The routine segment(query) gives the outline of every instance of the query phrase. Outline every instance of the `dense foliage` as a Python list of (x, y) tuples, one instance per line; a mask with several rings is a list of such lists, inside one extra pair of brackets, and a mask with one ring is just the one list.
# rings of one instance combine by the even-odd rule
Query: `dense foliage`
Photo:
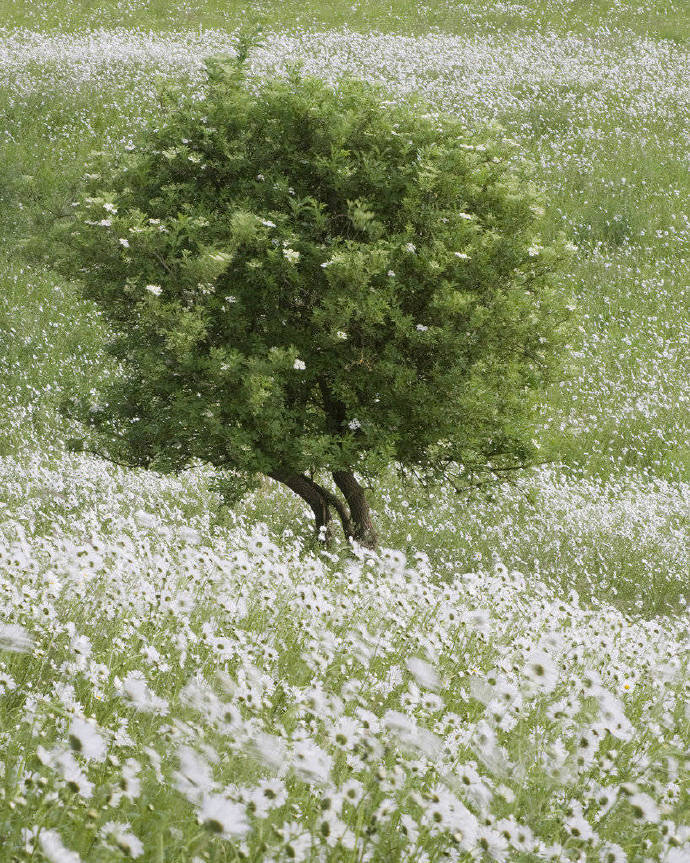
[[(471, 140), (458, 121), (385, 104), (382, 94), (355, 79), (344, 79), (334, 88), (294, 70), (284, 79), (249, 81), (240, 62), (210, 61), (205, 99), (194, 100), (174, 91), (162, 122), (114, 163), (99, 153), (86, 174), (87, 190), (68, 227), (67, 272), (82, 281), (86, 296), (96, 301), (117, 333), (109, 348), (125, 372), (98, 401), (81, 404), (81, 415), (100, 435), (111, 458), (164, 471), (177, 470), (196, 457), (243, 477), (266, 474), (285, 482), (312, 505), (319, 528), (335, 505), (347, 534), (375, 543), (367, 508), (353, 471), (369, 477), (390, 461), (438, 478), (450, 464), (498, 466), (529, 461), (533, 454), (533, 397), (552, 376), (565, 318), (563, 299), (550, 274), (566, 249), (562, 238), (550, 246), (539, 236), (539, 197), (506, 169), (506, 150), (496, 142)], [(351, 509), (313, 479), (323, 469), (332, 472)]]

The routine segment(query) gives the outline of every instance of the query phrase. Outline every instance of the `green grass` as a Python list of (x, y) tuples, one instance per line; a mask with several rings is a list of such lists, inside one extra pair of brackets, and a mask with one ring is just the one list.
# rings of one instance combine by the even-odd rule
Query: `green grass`
[(262, 19), (272, 29), (349, 27), (362, 33), (373, 30), (418, 34), (433, 29), (448, 33), (462, 34), (480, 28), (510, 32), (524, 30), (551, 29), (561, 33), (586, 33), (596, 26), (612, 26), (654, 39), (666, 39), (682, 45), (690, 40), (690, 27), (679, 0), (653, 0), (644, 4), (612, 5), (611, 0), (573, 0), (569, 2), (535, 0), (497, 5), (489, 0), (470, 0), (464, 3), (434, 0), (419, 4), (410, 0), (335, 0), (326, 4), (313, 0), (302, 2), (295, 0), (263, 0), (247, 3), (230, 0), (125, 0), (105, 4), (91, 0), (62, 0), (58, 3), (47, 0), (4, 0), (0, 5), (0, 18), (5, 26), (16, 26), (68, 32), (82, 28), (124, 26), (150, 29), (231, 28)]

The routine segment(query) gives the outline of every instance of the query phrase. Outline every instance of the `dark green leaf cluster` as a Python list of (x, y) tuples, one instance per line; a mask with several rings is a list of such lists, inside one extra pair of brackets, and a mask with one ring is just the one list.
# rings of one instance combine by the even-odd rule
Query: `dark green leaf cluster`
[(116, 333), (109, 349), (125, 370), (95, 404), (84, 405), (81, 415), (104, 439), (111, 454), (130, 463), (174, 471), (195, 457), (241, 473), (356, 469), (366, 475), (393, 461), (431, 475), (452, 461), (470, 465), (530, 459), (534, 398), (555, 373), (567, 313), (554, 270), (566, 253), (563, 238), (549, 245), (539, 237), (540, 200), (507, 166), (506, 152), (500, 142), (474, 139), (456, 121), (389, 104), (383, 94), (352, 78), (331, 86), (293, 70), (286, 78), (249, 81), (238, 64), (218, 59), (208, 64), (208, 84), (202, 101), (178, 95), (158, 126), (114, 163), (96, 153), (86, 172), (86, 190), (63, 234), (68, 246), (62, 266), (100, 307)]

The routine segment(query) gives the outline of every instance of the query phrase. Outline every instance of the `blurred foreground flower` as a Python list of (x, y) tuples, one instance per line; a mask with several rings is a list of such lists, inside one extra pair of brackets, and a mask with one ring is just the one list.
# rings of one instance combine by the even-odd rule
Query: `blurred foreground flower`
[(79, 855), (65, 847), (59, 834), (54, 830), (43, 830), (40, 835), (39, 842), (42, 853), (50, 863), (81, 863), (81, 859)]
[(34, 644), (34, 640), (24, 627), (16, 624), (0, 624), (0, 650), (12, 652), (23, 653), (30, 652)]

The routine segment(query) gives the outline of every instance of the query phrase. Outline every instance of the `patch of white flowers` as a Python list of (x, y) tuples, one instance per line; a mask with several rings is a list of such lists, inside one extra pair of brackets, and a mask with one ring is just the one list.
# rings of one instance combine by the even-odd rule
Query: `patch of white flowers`
[[(431, 860), (444, 850), (452, 859), (551, 860), (576, 852), (580, 860), (637, 859), (640, 846), (649, 860), (679, 863), (690, 850), (690, 832), (684, 818), (690, 735), (687, 619), (632, 620), (604, 603), (592, 609), (499, 562), (475, 572), (457, 567), (435, 569), (427, 555), (384, 548), (378, 554), (354, 547), (352, 555), (311, 554), (286, 533), (278, 546), (264, 526), (236, 511), (235, 527), (211, 528), (205, 474), (199, 468), (178, 479), (136, 475), (74, 455), (47, 470), (71, 475), (80, 492), (82, 516), (57, 523), (49, 534), (34, 530), (27, 511), (14, 507), (0, 523), (0, 677), (13, 698), (0, 701), (1, 756), (9, 778), (0, 807), (12, 805), (4, 846), (14, 852), (37, 845), (48, 859), (89, 860), (85, 843), (53, 805), (59, 798), (77, 820), (94, 824), (89, 843), (145, 859), (154, 854), (159, 830), (169, 854), (179, 853), (198, 822), (207, 848), (225, 845), (257, 860), (330, 860), (347, 851), (353, 860)], [(147, 808), (159, 813), (155, 835), (144, 826)], [(177, 505), (197, 501), (192, 517)], [(24, 494), (31, 496), (31, 473), (25, 473)], [(16, 476), (5, 461), (5, 479)]]

